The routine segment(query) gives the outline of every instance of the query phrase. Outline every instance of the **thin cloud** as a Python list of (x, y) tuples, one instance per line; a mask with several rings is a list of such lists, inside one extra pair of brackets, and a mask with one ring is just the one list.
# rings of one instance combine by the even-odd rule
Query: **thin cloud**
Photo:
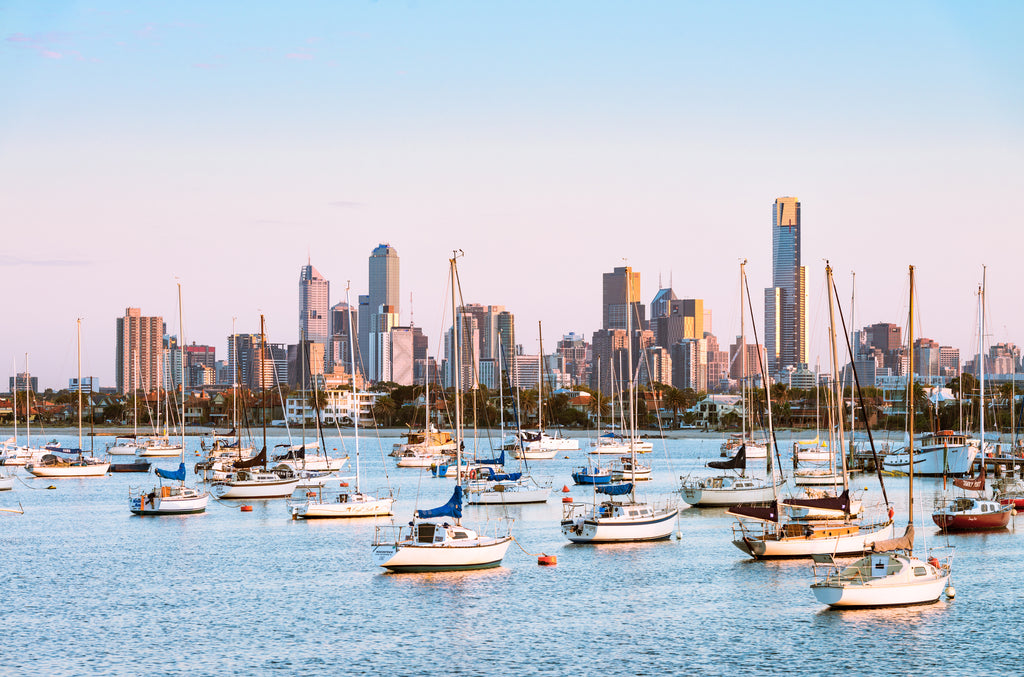
[(31, 259), (22, 257), (7, 255), (0, 255), (0, 267), (14, 267), (21, 266), (44, 267), (74, 267), (91, 265), (92, 261), (84, 260), (62, 259)]

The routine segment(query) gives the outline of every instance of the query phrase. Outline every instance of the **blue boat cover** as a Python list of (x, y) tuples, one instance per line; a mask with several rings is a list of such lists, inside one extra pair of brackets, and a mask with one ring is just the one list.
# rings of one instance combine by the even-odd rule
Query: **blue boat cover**
[(602, 493), (612, 496), (629, 494), (633, 488), (633, 483), (624, 483), (626, 484), (596, 486), (596, 491)]
[(165, 479), (172, 480), (184, 481), (186, 477), (186, 470), (185, 465), (182, 461), (177, 470), (173, 471), (161, 469), (159, 468), (155, 469), (155, 473), (160, 477)]
[(418, 510), (414, 513), (416, 518), (425, 519), (448, 516), (458, 519), (462, 518), (462, 486), (456, 485), (452, 496), (446, 504), (440, 507), (430, 510)]
[(489, 478), (493, 481), (515, 481), (519, 480), (522, 476), (522, 472), (517, 472), (515, 473), (498, 474), (494, 474)]
[(504, 450), (502, 450), (500, 455), (496, 458), (492, 459), (476, 460), (475, 463), (482, 465), (504, 465), (505, 457)]

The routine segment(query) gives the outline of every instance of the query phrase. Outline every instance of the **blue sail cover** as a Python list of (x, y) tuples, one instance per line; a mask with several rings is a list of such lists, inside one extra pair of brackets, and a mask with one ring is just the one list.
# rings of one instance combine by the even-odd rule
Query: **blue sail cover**
[(154, 471), (159, 477), (170, 480), (184, 481), (186, 477), (186, 468), (184, 463), (182, 461), (177, 470), (173, 471), (158, 468)]
[(633, 488), (633, 483), (625, 483), (625, 484), (597, 486), (595, 491), (612, 496), (623, 495), (630, 493)]
[(489, 478), (493, 481), (518, 481), (522, 476), (522, 472), (518, 472), (514, 473), (498, 474), (494, 474)]
[(502, 450), (500, 455), (496, 458), (490, 459), (476, 460), (475, 463), (482, 465), (504, 465), (505, 457), (504, 450)]
[(446, 504), (440, 507), (430, 510), (418, 510), (414, 513), (416, 518), (425, 519), (448, 516), (458, 519), (462, 518), (462, 486), (456, 485), (452, 496)]

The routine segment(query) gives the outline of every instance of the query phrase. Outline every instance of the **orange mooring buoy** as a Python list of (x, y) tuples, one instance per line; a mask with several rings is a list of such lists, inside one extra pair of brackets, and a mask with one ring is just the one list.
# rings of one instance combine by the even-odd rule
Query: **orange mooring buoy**
[(253, 509), (251, 505), (243, 505), (240, 507), (240, 511), (245, 512), (252, 512)]
[(557, 558), (558, 557), (554, 556), (543, 555), (538, 557), (538, 564), (542, 566), (555, 566), (557, 563)]
[(562, 491), (564, 493), (569, 493), (570, 491), (569, 487), (566, 485), (564, 485)]
[(572, 503), (573, 501), (572, 497), (566, 496), (562, 498), (562, 502), (565, 503)]

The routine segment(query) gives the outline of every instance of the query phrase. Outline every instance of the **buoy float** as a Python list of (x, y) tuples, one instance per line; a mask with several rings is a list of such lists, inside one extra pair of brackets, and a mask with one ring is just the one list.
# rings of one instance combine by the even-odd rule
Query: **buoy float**
[(51, 485), (46, 488), (49, 490), (56, 490), (57, 487), (55, 485)]
[(243, 505), (239, 508), (241, 512), (252, 512), (253, 509), (251, 505)]
[(572, 503), (573, 501), (572, 497), (566, 496), (562, 498), (562, 502), (565, 503)]
[(538, 565), (545, 566), (553, 566), (557, 565), (557, 557), (555, 556), (542, 555), (538, 557)]
[(569, 493), (570, 491), (569, 487), (566, 485), (564, 485), (562, 491), (564, 493)]
[(953, 585), (949, 585), (945, 591), (948, 599), (952, 599), (955, 597), (956, 591)]
[(313, 491), (307, 491), (306, 494), (307, 497), (315, 497), (316, 495), (317, 494)]
[(347, 487), (350, 485), (346, 482), (340, 482), (339, 485), (341, 487)]

